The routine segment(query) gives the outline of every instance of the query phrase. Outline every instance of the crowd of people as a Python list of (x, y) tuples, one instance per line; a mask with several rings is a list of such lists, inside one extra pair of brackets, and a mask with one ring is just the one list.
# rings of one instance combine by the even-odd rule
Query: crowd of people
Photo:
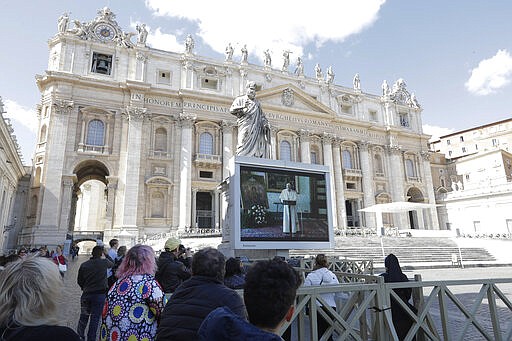
[[(176, 238), (170, 238), (165, 243), (164, 250), (157, 259), (153, 249), (145, 245), (136, 245), (128, 249), (116, 239), (110, 240), (108, 249), (100, 242), (92, 249), (91, 258), (80, 265), (76, 281), (82, 291), (80, 299), (80, 315), (76, 330), (62, 326), (58, 318), (58, 302), (67, 259), (59, 245), (51, 255), (43, 248), (29, 251), (25, 249), (11, 256), (0, 272), (0, 340), (247, 340), (291, 340), (291, 329), (285, 323), (293, 318), (297, 289), (301, 286), (339, 285), (338, 277), (329, 269), (329, 260), (323, 253), (316, 256), (313, 270), (304, 279), (297, 270), (280, 257), (253, 263), (246, 268), (239, 258), (226, 258), (219, 250), (209, 247), (193, 252)], [(316, 312), (318, 339), (327, 331), (336, 309), (335, 293), (327, 292), (320, 295), (315, 308), (307, 308), (308, 313)], [(396, 300), (391, 299), (392, 320), (400, 340), (404, 339), (413, 322)], [(385, 282), (409, 281), (402, 272), (397, 258), (391, 254), (385, 260), (386, 271), (383, 275)], [(411, 289), (394, 289), (398, 296), (406, 303), (411, 299)], [(238, 293), (236, 289), (243, 289), (243, 297)]]

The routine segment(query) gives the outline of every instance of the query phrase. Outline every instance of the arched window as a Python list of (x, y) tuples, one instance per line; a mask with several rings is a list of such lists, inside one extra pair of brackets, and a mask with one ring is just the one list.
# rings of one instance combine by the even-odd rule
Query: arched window
[(210, 155), (214, 155), (213, 141), (213, 137), (210, 133), (206, 132), (204, 132), (200, 135), (199, 148), (199, 153), (201, 154)]
[(316, 164), (318, 163), (317, 152), (315, 151), (311, 151), (310, 154), (311, 162), (312, 164)]
[(374, 167), (375, 173), (379, 175), (383, 175), (384, 171), (381, 155), (379, 154), (375, 154), (374, 157)]
[(407, 159), (405, 160), (406, 166), (406, 175), (409, 177), (415, 177), (415, 173), (416, 174), (414, 165), (413, 160), (409, 159)]
[(88, 126), (86, 143), (87, 145), (98, 146), (103, 146), (104, 144), (104, 124), (101, 120), (95, 119), (89, 122)]
[(159, 128), (155, 130), (155, 136), (154, 149), (155, 151), (159, 151), (166, 152), (167, 150), (167, 132), (165, 128)]
[(444, 177), (441, 177), (440, 180), (440, 185), (443, 187), (447, 187), (444, 185), (446, 185)]
[(151, 207), (151, 217), (154, 218), (163, 218), (164, 216), (164, 195), (160, 192), (155, 192), (152, 194)]
[(353, 169), (352, 159), (352, 155), (350, 151), (348, 150), (343, 150), (342, 155), (342, 165), (344, 169)]
[(46, 125), (44, 125), (41, 127), (39, 139), (39, 143), (45, 142), (46, 140), (47, 129)]
[(289, 142), (287, 141), (281, 141), (280, 146), (280, 154), (279, 152), (280, 160), (292, 161), (291, 160), (291, 146)]

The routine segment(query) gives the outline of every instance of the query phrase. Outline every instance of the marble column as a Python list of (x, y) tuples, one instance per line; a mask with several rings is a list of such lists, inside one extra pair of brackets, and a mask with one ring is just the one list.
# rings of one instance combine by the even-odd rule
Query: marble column
[[(421, 152), (421, 158), (420, 162), (424, 173), (424, 178), (425, 188), (427, 192), (428, 196), (428, 202), (431, 204), (436, 204), (435, 195), (432, 178), (430, 159), (430, 154), (427, 150), (423, 152)], [(440, 229), (439, 224), (437, 213), (437, 208), (432, 208), (427, 210), (430, 217), (429, 222), (431, 225), (431, 229), (437, 230)]]
[(112, 230), (113, 226), (113, 218), (115, 206), (115, 199), (118, 182), (118, 178), (114, 176), (106, 176), (107, 183), (107, 204), (105, 218), (105, 230)]
[(193, 188), (192, 190), (191, 205), (192, 223), (191, 225), (193, 228), (194, 229), (198, 228), (197, 217), (197, 210), (196, 206), (197, 194), (198, 190), (197, 188)]
[(311, 134), (309, 131), (301, 129), (299, 132), (300, 150), (300, 162), (305, 163), (311, 163), (311, 159), (310, 144)]
[(335, 137), (329, 134), (325, 133), (322, 137), (323, 151), (323, 155), (324, 165), (329, 165), (330, 177), (331, 189), (330, 194), (331, 200), (332, 216), (333, 228), (339, 228), (337, 214), (337, 200), (335, 196), (335, 187), (337, 191), (340, 187), (336, 187), (336, 183), (334, 177), (333, 157), (332, 146), (332, 142)]
[(220, 214), (221, 210), (220, 205), (219, 190), (217, 189), (215, 189), (212, 193), (214, 204), (213, 215), (214, 213), (214, 227), (215, 229), (219, 229), (220, 225)]
[[(374, 184), (374, 170), (371, 162), (372, 158), (369, 152), (369, 143), (365, 141), (361, 141), (358, 143), (358, 147), (360, 154), (360, 161), (362, 176), (363, 204), (364, 206), (359, 208), (369, 207), (375, 204), (375, 196), (373, 182)], [(366, 227), (373, 228), (377, 228), (374, 213), (362, 213), (365, 217), (365, 223)]]
[(40, 204), (38, 220), (40, 227), (36, 233), (42, 234), (34, 238), (42, 237), (43, 241), (49, 233), (57, 233), (59, 238), (63, 237), (60, 223), (61, 213), (60, 209), (63, 204), (62, 195), (64, 164), (66, 149), (66, 142), (68, 138), (68, 130), (70, 117), (74, 111), (74, 105), (72, 101), (55, 101), (52, 106), (52, 114), (48, 127), (48, 131), (53, 131), (57, 133), (49, 134), (47, 142), (47, 148), (51, 147), (51, 153), (47, 153), (47, 159), (41, 182), (39, 200)]
[(149, 118), (144, 107), (128, 106), (123, 114), (124, 118), (128, 120), (127, 144), (126, 146), (128, 150), (126, 152), (123, 176), (124, 188), (124, 195), (122, 223), (121, 228), (125, 228), (133, 231), (137, 229), (137, 215), (139, 207), (139, 193), (145, 189), (139, 185), (142, 183), (140, 175), (142, 144), (142, 130), (144, 120)]
[(337, 209), (333, 210), (333, 216), (336, 216), (337, 225), (334, 226), (340, 229), (346, 229), (347, 227), (346, 211), (345, 206), (344, 185), (344, 181), (342, 172), (341, 153), (341, 141), (338, 139), (333, 139), (332, 142), (332, 154), (333, 158), (329, 164), (333, 164), (332, 168), (334, 176), (334, 180), (332, 188), (334, 192), (333, 201), (335, 201)]
[[(391, 170), (393, 174), (388, 174), (391, 186), (391, 193), (392, 201), (395, 202), (405, 201), (404, 184), (405, 180), (403, 158), (403, 153), (398, 145), (388, 145), (387, 148), (388, 158), (387, 156), (388, 164), (387, 169)], [(394, 225), (400, 229), (406, 229), (410, 228), (408, 220), (408, 213), (395, 213), (393, 215)]]
[(278, 159), (278, 152), (277, 154), (278, 147), (277, 134), (278, 130), (277, 128), (272, 126), (270, 129), (271, 131), (271, 153), (270, 158), (275, 160)]
[(179, 124), (181, 128), (181, 144), (180, 148), (181, 152), (179, 164), (180, 183), (179, 184), (179, 229), (184, 230), (188, 227), (192, 226), (191, 221), (192, 214), (191, 203), (192, 198), (191, 197), (192, 193), (191, 189), (193, 145), (193, 125), (196, 118), (194, 115), (186, 114), (181, 114), (179, 118)]
[(234, 156), (233, 143), (233, 129), (236, 123), (231, 121), (222, 121), (221, 125), (222, 127), (222, 161), (223, 165), (222, 172), (222, 179), (225, 179), (230, 176), (230, 167), (229, 163), (230, 159)]
[(58, 230), (60, 234), (65, 234), (69, 231), (72, 201), (72, 197), (73, 193), (74, 185), (77, 181), (76, 175), (62, 175), (62, 193), (60, 214)]
[(144, 82), (146, 81), (146, 67), (148, 59), (148, 55), (140, 51), (136, 51), (136, 72), (135, 79), (139, 81)]

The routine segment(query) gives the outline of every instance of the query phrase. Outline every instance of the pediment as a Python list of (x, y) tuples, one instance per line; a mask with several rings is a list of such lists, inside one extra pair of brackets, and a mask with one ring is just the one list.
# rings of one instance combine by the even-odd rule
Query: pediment
[(279, 86), (263, 90), (257, 92), (256, 97), (261, 104), (264, 110), (272, 109), (275, 110), (282, 110), (300, 113), (306, 113), (310, 115), (329, 117), (335, 117), (335, 112), (334, 111), (298, 87), (292, 84), (284, 84)]

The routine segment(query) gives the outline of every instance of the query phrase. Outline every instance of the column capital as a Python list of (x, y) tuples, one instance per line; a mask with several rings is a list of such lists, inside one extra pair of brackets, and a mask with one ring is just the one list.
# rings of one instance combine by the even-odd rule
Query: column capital
[(428, 161), (430, 161), (431, 155), (432, 153), (428, 151), (421, 151), (420, 154), (423, 159), (423, 160)]
[(108, 183), (107, 184), (107, 188), (111, 189), (117, 189), (118, 181), (118, 177), (114, 176), (107, 176), (106, 179)]
[(147, 54), (140, 51), (137, 51), (136, 54), (136, 59), (139, 61), (143, 62), (147, 62), (149, 58), (149, 56)]
[(57, 114), (62, 114), (62, 115), (66, 114), (70, 114), (74, 106), (74, 102), (73, 101), (65, 100), (55, 100), (52, 105), (53, 111)]
[(323, 133), (321, 136), (322, 143), (325, 144), (332, 144), (333, 140), (335, 139), (335, 135), (328, 133)]
[(62, 183), (64, 187), (70, 187), (74, 186), (75, 183), (77, 183), (77, 177), (74, 173), (73, 175), (63, 175), (62, 178)]
[(401, 154), (402, 148), (400, 145), (393, 145), (389, 144), (391, 145), (386, 145), (385, 148), (388, 154)]
[(299, 138), (301, 143), (302, 142), (309, 142), (312, 135), (312, 132), (308, 130), (304, 129), (300, 129), (298, 132)]
[(192, 128), (193, 125), (197, 117), (196, 115), (192, 114), (185, 113), (181, 113), (178, 118), (179, 124), (180, 122), (181, 127), (188, 128)]
[(357, 142), (357, 145), (360, 150), (364, 151), (368, 151), (369, 147), (372, 145), (371, 142), (362, 140), (362, 141)]
[(122, 112), (122, 116), (130, 121), (142, 121), (150, 116), (147, 113), (147, 108), (132, 106), (127, 106), (125, 110), (125, 111)]
[(237, 124), (235, 121), (222, 120), (221, 122), (221, 126), (223, 131), (231, 132), (232, 130)]

